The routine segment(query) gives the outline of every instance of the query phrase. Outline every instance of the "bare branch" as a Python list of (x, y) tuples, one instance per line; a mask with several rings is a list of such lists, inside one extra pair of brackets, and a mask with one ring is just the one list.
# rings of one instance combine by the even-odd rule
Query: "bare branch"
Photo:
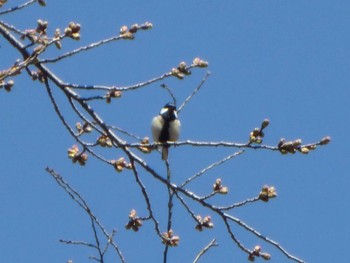
[(29, 0), (29, 1), (15, 7), (5, 10), (0, 12), (0, 15), (2, 15), (12, 12), (17, 11), (26, 7), (38, 1), (39, 0)]
[(225, 218), (226, 222), (228, 220), (230, 220), (236, 223), (255, 235), (261, 239), (273, 245), (285, 255), (289, 258), (295, 261), (300, 263), (304, 263), (304, 261), (292, 255), (285, 249), (275, 241), (269, 238), (264, 236), (259, 232), (245, 223), (239, 219), (228, 214), (224, 213), (221, 215)]
[(145, 201), (147, 205), (147, 209), (149, 213), (149, 218), (151, 218), (154, 223), (156, 232), (159, 237), (162, 238), (162, 235), (159, 227), (159, 223), (158, 222), (154, 216), (150, 199), (148, 194), (146, 190), (146, 188), (140, 179), (138, 172), (136, 168), (134, 160), (131, 158), (130, 157), (130, 162), (132, 165), (132, 169), (135, 176), (136, 181), (139, 186), (144, 197)]
[(77, 245), (81, 245), (91, 247), (95, 249), (97, 249), (96, 245), (89, 243), (88, 243), (84, 241), (76, 241), (66, 240), (60, 239), (59, 242), (66, 244)]
[[(26, 46), (15, 37), (15, 33), (25, 38), (25, 34), (13, 26), (0, 21), (0, 33), (11, 46), (19, 51), (23, 58), (7, 70), (1, 72), (0, 81), (0, 88), (6, 85), (2, 80), (20, 73), (24, 70), (34, 79), (35, 74), (30, 71), (32, 67), (37, 69), (41, 74), (39, 80), (44, 83), (51, 102), (57, 115), (70, 134), (83, 148), (83, 153), (88, 152), (100, 160), (110, 165), (114, 165), (113, 161), (109, 161), (97, 153), (102, 145), (100, 141), (86, 142), (81, 139), (84, 132), (76, 132), (66, 119), (54, 96), (53, 87), (57, 87), (58, 92), (63, 92), (70, 106), (79, 119), (92, 127), (94, 134), (108, 138), (109, 146), (126, 155), (129, 159), (135, 180), (142, 194), (148, 213), (146, 217), (137, 217), (137, 219), (153, 221), (155, 234), (165, 243), (163, 255), (163, 261), (167, 262), (170, 243), (165, 242), (171, 234), (167, 236), (161, 233), (160, 225), (155, 216), (156, 206), (152, 203), (152, 199), (141, 179), (141, 175), (146, 172), (157, 181), (161, 182), (161, 186), (167, 189), (168, 194), (167, 203), (167, 233), (171, 233), (174, 217), (173, 210), (174, 194), (182, 206), (197, 223), (201, 223), (200, 215), (196, 216), (191, 204), (198, 205), (217, 215), (226, 228), (231, 239), (241, 250), (250, 255), (255, 252), (247, 248), (232, 231), (232, 225), (235, 224), (258, 238), (274, 246), (288, 258), (300, 263), (304, 261), (288, 253), (284, 248), (275, 241), (265, 236), (241, 220), (225, 212), (236, 208), (262, 200), (259, 196), (234, 203), (228, 206), (220, 206), (210, 203), (208, 199), (220, 192), (216, 188), (210, 193), (202, 197), (184, 187), (210, 170), (243, 153), (245, 149), (280, 151), (282, 153), (293, 153), (297, 151), (305, 154), (315, 149), (317, 145), (326, 145), (330, 140), (329, 136), (316, 143), (301, 145), (301, 140), (289, 141), (281, 140), (277, 146), (261, 145), (264, 135), (263, 130), (269, 125), (269, 119), (264, 120), (261, 127), (253, 130), (247, 143), (240, 143), (220, 141), (203, 142), (190, 140), (174, 142), (165, 142), (170, 146), (213, 147), (226, 147), (243, 149), (211, 164), (187, 179), (179, 186), (172, 182), (170, 164), (166, 161), (166, 177), (157, 172), (133, 151), (141, 147), (152, 149), (165, 143), (146, 144), (144, 142), (131, 143), (122, 139), (118, 135), (126, 135), (140, 142), (142, 138), (130, 132), (104, 122), (99, 113), (92, 108), (90, 101), (111, 98), (111, 92), (118, 91), (122, 92), (133, 91), (171, 77), (182, 79), (191, 73), (190, 69), (208, 67), (208, 62), (196, 58), (188, 68), (185, 62), (181, 62), (178, 67), (157, 77), (133, 85), (120, 87), (114, 86), (69, 84), (64, 82), (47, 67), (44, 63), (54, 63), (111, 42), (123, 39), (133, 39), (137, 30), (151, 28), (151, 24), (134, 25), (129, 29), (124, 25), (119, 35), (104, 39), (68, 52), (53, 58), (39, 60), (39, 55), (45, 52), (47, 47), (66, 37), (58, 32), (51, 40), (46, 35), (46, 30), (42, 30), (45, 34), (39, 36), (39, 41), (28, 39), (32, 42)], [(91, 220), (91, 228), (95, 244), (81, 241), (69, 241), (61, 240), (62, 243), (87, 246), (97, 250), (99, 255), (90, 258), (102, 263), (106, 252), (111, 245), (123, 263), (125, 260), (118, 246), (113, 240), (115, 230), (109, 233), (94, 214), (83, 197), (66, 182), (53, 169), (47, 168), (46, 170), (64, 190), (85, 212)], [(208, 71), (200, 83), (178, 108), (179, 113), (198, 92), (211, 74)], [(218, 245), (214, 239), (199, 252), (194, 261), (195, 263), (212, 247)], [(0, 12), (0, 15), (22, 9), (39, 0), (31, 0), (19, 6)], [(162, 86), (167, 89), (176, 104), (176, 98), (169, 88), (164, 84)], [(84, 98), (79, 92), (84, 89)], [(33, 52), (29, 47), (36, 46)], [(108, 91), (107, 95), (101, 92)]]
[(209, 76), (210, 76), (210, 72), (208, 70), (205, 76), (202, 80), (200, 84), (198, 86), (185, 100), (178, 108), (177, 112), (180, 113), (180, 112), (183, 108), (192, 98), (199, 90), (203, 85), (206, 81)]
[[(83, 51), (86, 51), (100, 46), (111, 42), (113, 41), (117, 41), (125, 38), (126, 37), (121, 34), (120, 35), (111, 37), (91, 44), (87, 45), (66, 53), (55, 58), (39, 60), (41, 61), (39, 62), (43, 64), (48, 63), (52, 63), (57, 62), (65, 58), (70, 57), (79, 53)], [(143, 27), (147, 22), (146, 23), (139, 26), (139, 29)]]
[(185, 182), (180, 185), (181, 189), (182, 188), (193, 180), (199, 177), (206, 172), (215, 167), (220, 165), (229, 160), (230, 160), (235, 157), (243, 153), (245, 151), (243, 150), (238, 152), (237, 152), (230, 155), (221, 160), (210, 165), (199, 172), (193, 176), (188, 178)]
[(248, 203), (252, 203), (260, 200), (260, 198), (259, 197), (255, 197), (253, 198), (247, 199), (241, 202), (237, 203), (235, 203), (229, 206), (219, 207), (213, 206), (217, 209), (222, 211), (229, 210), (233, 209), (234, 208), (240, 207), (247, 204)]
[(173, 93), (170, 88), (166, 85), (165, 84), (161, 84), (161, 87), (168, 91), (169, 94), (172, 98), (174, 105), (176, 105), (176, 99)]
[(102, 225), (89, 207), (86, 202), (78, 192), (71, 187), (68, 183), (64, 181), (62, 177), (52, 169), (47, 167), (46, 170), (65, 191), (89, 216), (99, 228), (107, 239), (109, 240), (111, 245), (113, 246), (118, 255), (122, 263), (126, 262), (118, 246), (111, 240), (110, 241), (110, 236), (107, 231)]
[(193, 263), (197, 263), (198, 261), (201, 257), (202, 256), (211, 248), (215, 246), (218, 246), (217, 242), (216, 244), (216, 239), (213, 239), (211, 242), (200, 251), (193, 262)]
[[(206, 142), (202, 141), (195, 141), (187, 140), (185, 141), (180, 141), (174, 142), (170, 141), (166, 142), (167, 145), (174, 146), (185, 146), (206, 147), (228, 147), (237, 148), (258, 149), (264, 149), (268, 150), (277, 151), (278, 147), (277, 146), (261, 145), (254, 145), (247, 143), (241, 143), (222, 141), (217, 142), (213, 141)], [(161, 146), (165, 144), (165, 143), (144, 144), (142, 145), (138, 143), (133, 143), (129, 144), (127, 143), (123, 146), (126, 146), (132, 148), (138, 148), (141, 146), (150, 147)]]
[[(173, 203), (174, 192), (173, 191), (170, 186), (171, 180), (171, 174), (170, 165), (168, 161), (168, 160), (165, 161), (167, 172), (167, 179), (168, 185), (167, 183), (168, 195), (168, 215), (167, 232), (169, 232), (172, 228)], [(168, 251), (169, 247), (166, 243), (164, 250), (163, 262), (166, 263), (167, 261)]]

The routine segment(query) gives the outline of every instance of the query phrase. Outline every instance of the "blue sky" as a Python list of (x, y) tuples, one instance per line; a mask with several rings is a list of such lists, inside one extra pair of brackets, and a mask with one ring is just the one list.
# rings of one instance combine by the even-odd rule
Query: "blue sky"
[[(149, 21), (155, 26), (152, 30), (137, 33), (135, 40), (115, 42), (49, 66), (63, 80), (70, 83), (126, 86), (145, 81), (169, 71), (181, 61), (191, 62), (197, 56), (209, 61), (211, 75), (201, 90), (181, 112), (182, 140), (246, 142), (250, 131), (266, 118), (270, 118), (270, 126), (266, 129), (264, 143), (275, 146), (282, 137), (292, 140), (300, 138), (306, 143), (315, 142), (327, 135), (332, 137), (332, 143), (306, 155), (282, 155), (277, 152), (248, 150), (242, 155), (210, 172), (188, 188), (204, 196), (210, 190), (215, 179), (220, 177), (230, 190), (229, 196), (213, 199), (219, 203), (232, 203), (256, 196), (264, 184), (275, 185), (279, 196), (270, 202), (253, 204), (234, 210), (233, 214), (265, 235), (277, 241), (291, 253), (309, 262), (350, 262), (350, 256), (347, 249), (350, 234), (349, 189), (349, 160), (350, 152), (348, 139), (350, 65), (350, 3), (346, 1), (175, 1), (49, 1), (44, 9), (35, 5), (17, 13), (2, 16), (1, 20), (14, 24), (19, 28), (36, 27), (37, 19), (49, 20), (49, 33), (58, 27), (62, 29), (72, 20), (82, 24), (81, 41), (65, 40), (62, 52), (51, 48), (44, 57), (54, 57), (63, 52), (118, 34), (120, 26)], [(15, 79), (15, 86), (9, 94), (0, 89), (0, 206), (2, 213), (0, 224), (0, 262), (66, 262), (69, 258), (76, 262), (86, 262), (94, 252), (85, 248), (59, 244), (58, 239), (93, 241), (89, 219), (84, 213), (58, 186), (44, 170), (47, 165), (54, 168), (76, 189), (82, 194), (106, 227), (117, 229), (116, 241), (121, 247), (128, 262), (161, 262), (163, 247), (155, 237), (152, 224), (148, 221), (137, 234), (124, 229), (131, 208), (147, 213), (140, 193), (131, 172), (118, 173), (92, 158), (85, 167), (74, 166), (67, 157), (67, 149), (75, 143), (61, 124), (51, 105), (44, 87), (23, 74)], [(170, 98), (159, 85), (163, 83), (171, 87), (178, 101), (182, 102), (200, 82), (207, 69), (194, 69), (191, 75), (183, 80), (167, 79), (133, 92), (125, 93), (122, 98), (107, 105), (101, 101), (91, 104), (109, 122), (141, 136), (150, 136), (150, 120)], [(179, 247), (170, 250), (170, 262), (192, 262), (197, 252), (215, 237), (220, 245), (208, 252), (201, 262), (245, 262), (247, 256), (231, 242), (218, 218), (213, 217), (215, 228), (199, 233), (194, 230), (194, 222), (177, 201), (174, 208), (174, 231), (182, 237)], [(230, 148), (194, 148), (186, 146), (170, 150), (174, 183), (180, 183), (213, 162), (217, 161), (237, 150)], [(166, 190), (146, 173), (141, 176), (157, 207), (157, 214), (162, 228), (166, 229)], [(250, 249), (258, 243), (273, 256), (270, 262), (289, 262), (279, 251), (236, 226), (234, 230), (238, 238)], [(19, 56), (0, 37), (0, 69), (8, 68)], [(165, 168), (157, 154), (140, 155), (160, 173), (165, 176)], [(55, 95), (68, 119), (73, 125), (77, 120), (60, 93), (56, 90)], [(202, 207), (192, 206), (197, 213), (207, 214)], [(121, 157), (110, 151), (106, 155), (114, 158)], [(21, 2), (12, 0), (7, 6)], [(109, 254), (110, 263), (116, 256)]]

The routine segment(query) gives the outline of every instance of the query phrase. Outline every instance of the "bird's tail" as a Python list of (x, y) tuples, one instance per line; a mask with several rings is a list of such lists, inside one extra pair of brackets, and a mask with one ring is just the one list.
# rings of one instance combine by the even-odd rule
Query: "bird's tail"
[(168, 158), (168, 152), (169, 146), (163, 146), (162, 149), (162, 160), (167, 160)]

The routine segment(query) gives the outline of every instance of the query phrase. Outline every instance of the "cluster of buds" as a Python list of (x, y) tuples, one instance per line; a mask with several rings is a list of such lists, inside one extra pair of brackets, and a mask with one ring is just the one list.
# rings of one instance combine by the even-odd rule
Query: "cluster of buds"
[(39, 69), (36, 71), (32, 71), (31, 74), (32, 80), (34, 80), (34, 81), (38, 79), (39, 81), (43, 83), (45, 81), (45, 77), (44, 73), (40, 70)]
[(208, 62), (201, 59), (197, 57), (197, 58), (194, 59), (191, 66), (187, 66), (185, 62), (180, 62), (177, 68), (172, 68), (171, 72), (170, 72), (171, 74), (179, 79), (183, 79), (186, 75), (190, 75), (191, 73), (190, 68), (193, 67), (199, 67), (203, 68), (208, 66)]
[(134, 35), (138, 30), (147, 30), (152, 28), (153, 26), (153, 24), (149, 22), (146, 22), (146, 23), (140, 25), (136, 24), (133, 24), (130, 28), (130, 29), (125, 25), (123, 25), (120, 29), (120, 35), (123, 39), (127, 39), (131, 40), (135, 38)]
[(72, 147), (68, 149), (68, 157), (72, 159), (73, 164), (74, 163), (78, 162), (81, 165), (85, 165), (88, 158), (88, 155), (82, 152), (80, 153), (77, 145), (73, 145)]
[(69, 27), (66, 27), (64, 31), (65, 35), (66, 36), (71, 38), (75, 40), (79, 40), (80, 38), (80, 31), (81, 27), (80, 24), (72, 22), (70, 22), (68, 26)]
[[(48, 22), (47, 21), (43, 21), (39, 19), (37, 22), (37, 28), (35, 29), (31, 29), (25, 30), (24, 34), (23, 34), (19, 37), (23, 40), (26, 38), (30, 40), (31, 42), (36, 43), (43, 45), (47, 45), (48, 41), (47, 33), (46, 31), (48, 26)], [(44, 48), (41, 46), (35, 48), (34, 50), (35, 52), (39, 52), (39, 51)]]
[(37, 20), (37, 26), (35, 29), (31, 29), (25, 30), (24, 34), (23, 34), (19, 37), (23, 40), (27, 38), (28, 39), (33, 43), (42, 44), (36, 47), (35, 48), (33, 52), (38, 53), (42, 52), (45, 48), (44, 48), (48, 43), (47, 31), (48, 25), (48, 21), (45, 21), (41, 19)]
[(277, 146), (279, 151), (283, 154), (292, 153), (293, 155), (297, 151), (303, 154), (308, 154), (311, 150), (315, 150), (317, 147), (317, 145), (326, 145), (331, 142), (331, 137), (327, 136), (323, 138), (319, 141), (319, 142), (311, 144), (303, 145), (301, 139), (299, 139), (292, 141), (286, 141), (286, 139), (282, 138), (279, 142)]
[(191, 72), (184, 61), (183, 61), (181, 62), (180, 62), (177, 68), (173, 68), (171, 71), (171, 74), (179, 79), (183, 79), (186, 75), (190, 75), (191, 73)]
[(98, 144), (103, 147), (109, 147), (109, 148), (113, 146), (111, 139), (106, 135), (104, 135), (104, 134), (100, 136), (97, 141)]
[(257, 246), (254, 247), (253, 252), (252, 250), (248, 257), (248, 260), (252, 262), (254, 261), (256, 257), (261, 257), (265, 260), (269, 260), (271, 259), (271, 255), (267, 253), (261, 251), (261, 247), (257, 245)]
[(92, 131), (92, 127), (90, 126), (88, 122), (85, 122), (83, 125), (79, 122), (76, 123), (76, 128), (79, 134), (80, 135), (84, 133), (90, 133)]
[(198, 67), (203, 68), (208, 67), (209, 63), (206, 61), (205, 61), (198, 57), (197, 57), (193, 60), (192, 65), (194, 67)]
[(277, 193), (275, 188), (272, 186), (270, 186), (264, 185), (260, 193), (259, 194), (259, 199), (265, 202), (268, 202), (270, 198), (274, 198), (277, 197)]
[(106, 101), (108, 104), (111, 103), (111, 99), (114, 98), (120, 98), (122, 96), (122, 92), (114, 89), (110, 91), (106, 94)]
[(249, 138), (249, 142), (252, 143), (261, 144), (262, 142), (262, 138), (264, 137), (264, 133), (263, 131), (269, 124), (269, 120), (267, 119), (265, 119), (262, 123), (260, 128), (254, 128), (254, 129), (250, 134)]
[(328, 136), (322, 139), (317, 143), (305, 145), (302, 145), (302, 141), (301, 139), (297, 139), (293, 141), (286, 141), (283, 137), (278, 144), (278, 150), (283, 154), (291, 153), (293, 154), (297, 151), (298, 151), (303, 154), (308, 154), (311, 150), (315, 150), (317, 147), (317, 145), (327, 145), (331, 140), (332, 139)]
[(133, 231), (137, 232), (142, 225), (143, 222), (142, 221), (137, 215), (135, 210), (134, 209), (130, 211), (129, 216), (129, 221), (125, 226), (126, 229), (128, 230), (132, 229)]
[(131, 163), (127, 163), (125, 159), (122, 157), (117, 160), (113, 160), (112, 162), (114, 167), (117, 172), (122, 172), (124, 168), (128, 169), (132, 169), (132, 165)]
[(162, 236), (162, 243), (168, 246), (174, 247), (172, 246), (178, 246), (180, 239), (180, 237), (178, 236), (173, 235), (173, 231), (171, 229), (168, 231), (163, 233)]
[(320, 142), (317, 144), (324, 146), (322, 145), (327, 145), (329, 142), (330, 144), (331, 138), (330, 136), (325, 136), (327, 137), (322, 138)]
[(46, 35), (46, 31), (48, 26), (48, 22), (46, 21), (44, 21), (40, 19), (37, 22), (37, 27), (35, 31), (40, 35)]
[(23, 41), (26, 37), (27, 38), (31, 41), (33, 42), (37, 42), (38, 40), (38, 38), (36, 34), (36, 30), (30, 29), (26, 30), (25, 29), (24, 35), (23, 33), (20, 37)]
[(218, 178), (213, 185), (213, 191), (216, 193), (223, 194), (227, 194), (228, 192), (228, 187), (222, 185), (222, 180), (219, 178)]
[[(151, 147), (147, 146), (141, 146), (137, 148), (144, 153), (150, 153), (151, 151)], [(144, 137), (141, 141), (141, 145), (149, 145), (150, 141), (149, 143), (149, 139), (148, 137)]]
[(198, 223), (195, 228), (195, 229), (199, 231), (203, 231), (205, 227), (206, 228), (213, 228), (214, 226), (213, 222), (211, 221), (211, 217), (209, 216), (207, 216), (202, 219), (203, 218), (199, 215), (197, 215), (196, 218)]
[(7, 81), (9, 82), (0, 81), (0, 89), (3, 88), (8, 92), (10, 92), (14, 84), (14, 81), (12, 80)]
[(287, 140), (283, 138), (279, 141), (278, 146), (278, 148), (281, 153), (284, 154), (290, 153), (294, 154), (297, 150), (305, 154), (312, 150), (316, 149), (316, 145), (309, 145), (311, 146), (307, 148), (305, 147), (301, 147), (302, 141), (301, 139), (297, 139), (293, 141), (285, 141)]

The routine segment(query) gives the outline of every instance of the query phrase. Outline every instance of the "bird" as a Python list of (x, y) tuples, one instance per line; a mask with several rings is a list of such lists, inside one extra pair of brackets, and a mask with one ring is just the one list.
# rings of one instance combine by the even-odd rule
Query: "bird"
[[(168, 141), (177, 141), (179, 137), (180, 133), (180, 127), (181, 125), (177, 113), (175, 104), (171, 103), (167, 103), (161, 110), (159, 114), (152, 119), (151, 125), (153, 140), (156, 142), (165, 143)], [(162, 160), (168, 160), (168, 151), (169, 145), (162, 145)]]

